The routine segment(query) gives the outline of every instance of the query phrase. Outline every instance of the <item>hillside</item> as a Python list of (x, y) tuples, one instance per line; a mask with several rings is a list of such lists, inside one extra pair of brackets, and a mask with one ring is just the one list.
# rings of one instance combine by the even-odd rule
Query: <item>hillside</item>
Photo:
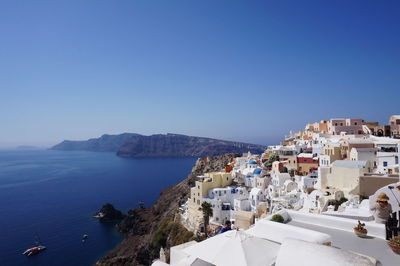
[[(188, 199), (190, 192), (190, 187), (194, 185), (195, 177), (204, 173), (223, 170), (225, 166), (235, 158), (238, 154), (227, 154), (219, 156), (198, 159), (191, 172), (188, 177), (172, 187), (167, 188), (160, 193), (160, 197), (154, 205), (148, 208), (137, 208), (129, 211), (127, 217), (117, 226), (118, 230), (126, 236), (123, 242), (95, 264), (98, 266), (114, 266), (151, 265), (152, 261), (159, 256), (160, 242), (168, 253), (170, 247), (189, 240), (188, 239), (193, 235), (176, 222), (176, 216), (178, 207)], [(176, 233), (166, 230), (161, 232), (161, 240), (159, 235), (160, 231), (166, 224), (173, 225)]]
[(52, 147), (51, 149), (56, 150), (63, 150), (67, 151), (76, 150), (97, 151), (101, 152), (106, 151), (111, 152), (115, 152), (129, 139), (133, 137), (140, 136), (140, 135), (133, 133), (124, 133), (117, 135), (111, 135), (105, 134), (98, 138), (93, 138), (88, 140), (82, 141), (76, 141), (66, 140)]
[(118, 156), (125, 157), (191, 157), (189, 156), (199, 157), (214, 156), (229, 153), (243, 153), (249, 151), (253, 153), (260, 153), (264, 152), (264, 146), (238, 142), (219, 140), (210, 138), (198, 137), (175, 134), (159, 134), (147, 136), (131, 133), (126, 133), (118, 135), (104, 135), (99, 138), (90, 139), (86, 141), (72, 141), (66, 140), (51, 148), (55, 150), (76, 150), (99, 151), (109, 151), (116, 152)]

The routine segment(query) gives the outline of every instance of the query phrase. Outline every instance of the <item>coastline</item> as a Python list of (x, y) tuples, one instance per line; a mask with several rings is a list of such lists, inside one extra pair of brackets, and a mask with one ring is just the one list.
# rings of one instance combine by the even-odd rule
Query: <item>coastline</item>
[[(198, 159), (192, 169), (187, 178), (172, 186), (161, 191), (158, 199), (151, 207), (137, 208), (133, 209), (128, 212), (128, 217), (123, 220), (118, 226), (119, 231), (123, 233), (126, 237), (115, 248), (109, 251), (107, 255), (96, 262), (95, 265), (101, 266), (110, 265), (118, 266), (127, 265), (150, 265), (154, 259), (158, 257), (158, 247), (154, 246), (154, 241), (152, 241), (157, 230), (163, 223), (170, 221), (175, 221), (175, 215), (178, 208), (181, 204), (185, 203), (189, 195), (190, 188), (194, 182), (195, 177), (203, 173), (217, 171), (222, 169), (234, 158), (239, 154), (226, 154), (223, 155)], [(171, 243), (166, 243), (167, 248)]]

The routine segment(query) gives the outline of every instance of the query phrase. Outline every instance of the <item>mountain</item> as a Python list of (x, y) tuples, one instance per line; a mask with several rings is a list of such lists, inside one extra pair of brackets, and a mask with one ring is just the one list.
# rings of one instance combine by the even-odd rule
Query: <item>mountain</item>
[(98, 151), (107, 151), (114, 152), (118, 151), (121, 146), (122, 146), (124, 142), (131, 138), (137, 136), (141, 136), (133, 133), (124, 133), (117, 135), (112, 135), (104, 134), (99, 138), (95, 138), (84, 141), (74, 141), (66, 140), (52, 147), (51, 149), (56, 150), (77, 150)]
[(117, 153), (118, 156), (125, 157), (171, 157), (194, 156), (198, 157), (213, 156), (229, 153), (243, 153), (249, 151), (253, 153), (262, 153), (265, 149), (263, 146), (244, 143), (220, 140), (208, 138), (197, 137), (175, 134), (157, 134), (157, 135), (134, 137), (127, 140), (120, 148)]
[(177, 157), (194, 156), (198, 157), (213, 156), (229, 153), (242, 153), (250, 151), (252, 153), (261, 153), (265, 150), (264, 146), (238, 142), (219, 140), (215, 139), (174, 134), (159, 134), (148, 136), (130, 133), (126, 133), (119, 135), (104, 135), (99, 138), (94, 139), (90, 139), (86, 141), (70, 141), (66, 140), (51, 148), (55, 150), (77, 150), (100, 151), (111, 151), (116, 152), (118, 156), (125, 157)]

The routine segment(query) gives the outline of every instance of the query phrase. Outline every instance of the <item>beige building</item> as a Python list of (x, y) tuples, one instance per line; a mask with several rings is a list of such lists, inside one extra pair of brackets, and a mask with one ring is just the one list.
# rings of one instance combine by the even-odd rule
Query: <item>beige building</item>
[(201, 210), (199, 210), (203, 201), (203, 197), (207, 197), (209, 189), (224, 187), (231, 185), (232, 181), (232, 177), (230, 173), (222, 172), (214, 172), (212, 173), (207, 173), (203, 176), (199, 176), (195, 183), (195, 186), (191, 188), (190, 196), (188, 200), (188, 214), (187, 221), (184, 222), (189, 229), (194, 231), (198, 229), (203, 222), (203, 215)]
[(254, 213), (247, 211), (235, 211), (235, 224), (236, 228), (243, 229), (247, 229), (253, 224), (254, 224), (255, 217)]
[(391, 129), (391, 136), (394, 137), (400, 137), (400, 115), (392, 115), (389, 120), (389, 124)]
[(367, 163), (366, 165), (368, 169), (368, 172), (370, 172), (377, 167), (376, 159), (377, 157), (377, 149), (375, 148), (352, 148), (350, 152), (350, 154), (349, 159), (355, 161), (366, 161)]
[(359, 191), (359, 187), (360, 177), (367, 173), (367, 162), (365, 161), (340, 160), (338, 160), (332, 163), (331, 174), (328, 179), (328, 187), (343, 191), (346, 197), (350, 195), (358, 195)]
[(389, 175), (369, 174), (365, 174), (365, 175), (360, 177), (359, 181), (358, 194), (364, 197), (368, 197), (372, 195), (379, 189), (384, 186), (395, 183), (399, 182), (399, 175)]
[(352, 138), (354, 139), (343, 140), (341, 144), (341, 159), (346, 159), (350, 157), (350, 152), (352, 148), (374, 148), (375, 146), (375, 144), (370, 140), (362, 138)]
[(327, 143), (323, 148), (322, 152), (320, 156), (320, 165), (328, 167), (332, 163), (337, 160), (340, 160), (341, 158), (341, 148), (339, 143)]
[(288, 157), (286, 166), (288, 170), (292, 170), (292, 169), (297, 171), (297, 156), (290, 156), (292, 157)]

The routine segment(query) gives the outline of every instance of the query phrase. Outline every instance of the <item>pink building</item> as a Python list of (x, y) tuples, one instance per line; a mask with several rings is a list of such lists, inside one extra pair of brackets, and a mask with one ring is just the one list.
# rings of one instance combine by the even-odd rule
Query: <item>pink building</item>
[(359, 135), (364, 133), (363, 130), (363, 124), (364, 120), (356, 118), (350, 118), (348, 119), (331, 119), (328, 123), (328, 133), (334, 135), (340, 135), (342, 131), (343, 132), (348, 135)]

